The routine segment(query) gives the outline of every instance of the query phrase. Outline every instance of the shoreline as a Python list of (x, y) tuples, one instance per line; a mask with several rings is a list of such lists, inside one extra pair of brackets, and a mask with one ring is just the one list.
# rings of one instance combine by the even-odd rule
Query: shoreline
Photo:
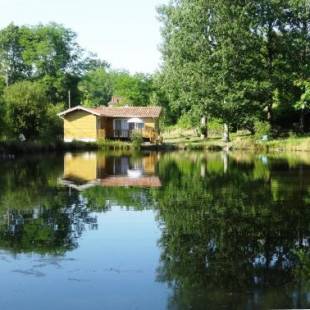
[(240, 151), (263, 152), (267, 153), (272, 152), (310, 152), (310, 137), (291, 138), (271, 140), (266, 142), (258, 141), (248, 137), (247, 138), (237, 137), (230, 142), (225, 143), (219, 139), (213, 139), (194, 141), (166, 142), (162, 144), (142, 144), (140, 149), (133, 148), (132, 143), (128, 142), (113, 140), (107, 140), (103, 142), (95, 143), (78, 142), (78, 141), (67, 143), (59, 141), (54, 143), (30, 142), (4, 141), (0, 142), (0, 157), (14, 156), (20, 154), (49, 153), (84, 151), (139, 151), (208, 151), (212, 152), (221, 151)]

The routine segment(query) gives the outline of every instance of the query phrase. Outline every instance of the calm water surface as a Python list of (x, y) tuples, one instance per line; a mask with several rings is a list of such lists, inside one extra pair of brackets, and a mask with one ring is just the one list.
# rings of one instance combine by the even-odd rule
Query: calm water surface
[(67, 154), (59, 156), (27, 157), (0, 161), (0, 310), (75, 309), (239, 309), (310, 308), (310, 158), (309, 154), (273, 155), (254, 155), (242, 153), (147, 153), (138, 155), (88, 153)]

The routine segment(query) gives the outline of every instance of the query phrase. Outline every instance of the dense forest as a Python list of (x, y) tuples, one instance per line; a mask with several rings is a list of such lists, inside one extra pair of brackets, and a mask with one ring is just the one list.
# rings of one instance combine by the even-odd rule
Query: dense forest
[(308, 0), (238, 0), (234, 1), (220, 0), (173, 0), (158, 9), (162, 35), (162, 66), (155, 74), (131, 74), (126, 71), (115, 71), (107, 62), (84, 50), (78, 45), (76, 35), (73, 31), (57, 24), (26, 26), (9, 25), (0, 31), (0, 88), (1, 130), (2, 138), (15, 138), (22, 132), (27, 139), (47, 139), (61, 135), (61, 124), (56, 115), (59, 110), (78, 104), (93, 106), (104, 105), (108, 103), (112, 95), (121, 96), (126, 104), (139, 105), (161, 104), (165, 109), (164, 125), (175, 125), (196, 128), (207, 137), (208, 126), (214, 122), (224, 124), (225, 129), (234, 131), (247, 128), (252, 134), (259, 129), (277, 136), (290, 131), (301, 134), (309, 131), (310, 93), (310, 4)]

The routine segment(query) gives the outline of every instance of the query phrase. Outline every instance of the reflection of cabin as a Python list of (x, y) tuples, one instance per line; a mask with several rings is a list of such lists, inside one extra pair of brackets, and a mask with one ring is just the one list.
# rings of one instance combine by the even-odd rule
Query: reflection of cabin
[(93, 142), (99, 139), (129, 139), (133, 131), (138, 131), (142, 133), (143, 138), (153, 142), (158, 139), (159, 133), (159, 119), (162, 111), (161, 107), (156, 106), (152, 107), (109, 107), (89, 108), (78, 106), (57, 114), (64, 119), (64, 142), (70, 142), (74, 140), (89, 142)]
[(151, 153), (142, 157), (134, 158), (130, 156), (106, 156), (95, 153), (73, 154), (69, 153), (64, 156), (64, 176), (61, 183), (80, 190), (93, 186), (99, 185), (108, 187), (115, 186), (160, 187), (161, 183), (159, 179), (156, 175), (157, 154)]

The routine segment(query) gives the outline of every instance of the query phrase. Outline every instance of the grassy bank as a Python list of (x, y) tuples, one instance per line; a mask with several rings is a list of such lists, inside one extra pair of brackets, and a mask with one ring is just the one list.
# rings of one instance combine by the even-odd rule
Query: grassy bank
[(231, 141), (228, 143), (224, 143), (221, 138), (215, 137), (204, 140), (198, 137), (191, 136), (168, 139), (165, 140), (165, 144), (166, 148), (182, 150), (245, 150), (259, 152), (296, 152), (301, 151), (306, 152), (310, 152), (310, 136), (296, 137), (291, 137), (271, 140), (267, 141), (263, 141), (259, 140), (252, 136), (248, 135), (238, 135), (236, 134), (231, 136)]
[[(259, 152), (310, 152), (310, 136), (285, 138), (281, 139), (276, 139), (268, 141), (260, 141), (249, 135), (235, 135), (231, 136), (231, 142), (225, 144), (220, 137), (212, 137), (205, 140), (195, 136), (175, 137), (172, 139), (166, 139), (163, 144), (159, 145), (145, 144), (141, 144), (141, 150), (151, 151), (188, 150), (206, 150), (210, 151), (233, 150), (239, 150)], [(31, 142), (7, 141), (0, 142), (0, 155), (33, 154), (37, 153), (62, 152), (73, 151), (71, 152), (82, 151), (95, 151), (99, 150), (126, 151), (133, 151), (137, 150), (131, 142), (112, 140), (104, 140), (97, 143), (91, 143), (79, 142), (65, 143), (60, 141), (55, 143)]]

